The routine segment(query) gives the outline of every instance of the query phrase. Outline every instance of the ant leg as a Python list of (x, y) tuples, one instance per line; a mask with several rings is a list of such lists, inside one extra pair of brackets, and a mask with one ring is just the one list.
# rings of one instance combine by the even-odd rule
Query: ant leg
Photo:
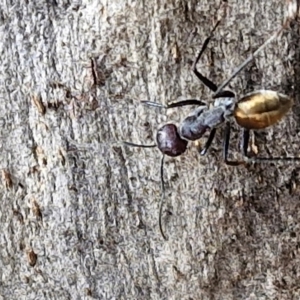
[(196, 66), (202, 55), (206, 49), (208, 44), (210, 40), (213, 36), (214, 32), (220, 23), (220, 20), (219, 20), (214, 27), (211, 32), (209, 37), (205, 39), (204, 43), (194, 62), (192, 66), (192, 70), (201, 82), (211, 90), (215, 92), (217, 90), (217, 86), (211, 81), (200, 73), (197, 69)]
[(246, 129), (243, 129), (242, 142), (242, 148), (243, 154), (245, 158), (245, 163), (262, 163), (267, 162), (286, 161), (291, 162), (296, 161), (300, 161), (300, 157), (266, 157), (268, 158), (260, 157), (249, 157), (248, 154), (247, 150), (249, 142), (250, 134), (250, 130)]
[(164, 177), (163, 167), (164, 163), (164, 156), (163, 154), (161, 161), (160, 173), (161, 177), (161, 198), (159, 212), (159, 229), (163, 238), (167, 241), (168, 239), (165, 235), (163, 230), (162, 227), (162, 211), (165, 195)]
[(211, 131), (209, 136), (204, 147), (200, 152), (199, 150), (200, 155), (202, 155), (202, 156), (206, 154), (215, 136), (216, 130), (216, 128), (213, 128)]
[(245, 162), (243, 161), (229, 161), (228, 158), (228, 153), (230, 137), (230, 132), (231, 128), (230, 126), (230, 122), (226, 122), (226, 125), (224, 134), (223, 151), (223, 157), (224, 161), (227, 165), (236, 166), (243, 164), (245, 164)]
[(223, 158), (225, 163), (227, 164), (228, 162), (228, 152), (230, 137), (230, 130), (231, 130), (229, 122), (226, 122), (225, 132), (224, 132), (223, 149)]
[(235, 98), (235, 94), (232, 92), (227, 90), (223, 91), (223, 90), (221, 91), (216, 94), (214, 94), (212, 98), (214, 99), (219, 98), (225, 98), (223, 97), (230, 98)]
[(185, 106), (192, 105), (206, 106), (206, 103), (199, 100), (193, 99), (186, 99), (188, 100), (184, 100), (176, 102), (172, 102), (166, 105), (161, 104), (156, 102), (148, 101), (142, 101), (140, 102), (146, 105), (156, 107), (163, 108), (167, 109), (172, 108)]
[(269, 37), (266, 41), (243, 62), (239, 65), (229, 78), (225, 81), (215, 90), (214, 91), (215, 93), (213, 97), (214, 98), (236, 77), (250, 62), (254, 60), (255, 57), (275, 39), (280, 35), (282, 31), (288, 27), (289, 23), (288, 19), (282, 26)]
[[(205, 40), (203, 45), (196, 58), (192, 66), (192, 70), (199, 80), (212, 91), (215, 92), (216, 92), (218, 88), (216, 84), (213, 83), (213, 82), (203, 75), (198, 71), (196, 66), (200, 59), (202, 55), (206, 49), (210, 40), (213, 36), (214, 32), (218, 26), (220, 22), (220, 20), (219, 20), (214, 27), (211, 32), (209, 37)], [(222, 91), (222, 93), (218, 93), (215, 98), (226, 97), (235, 97), (234, 93), (230, 91)]]
[(248, 147), (250, 135), (250, 130), (246, 129), (243, 129), (242, 138), (242, 151), (244, 156), (247, 157), (248, 157)]
[(265, 158), (261, 157), (250, 158), (246, 161), (249, 163), (262, 163), (260, 162), (266, 163), (270, 162), (269, 163), (281, 161), (291, 162), (300, 161), (300, 157), (286, 157), (282, 156), (284, 157), (275, 157)]

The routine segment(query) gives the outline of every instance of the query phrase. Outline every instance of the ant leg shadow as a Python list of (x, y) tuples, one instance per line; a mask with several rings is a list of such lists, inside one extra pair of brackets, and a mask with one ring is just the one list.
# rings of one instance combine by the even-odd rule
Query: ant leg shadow
[(282, 161), (289, 162), (300, 161), (300, 157), (286, 157), (282, 156), (278, 157), (264, 157), (250, 156), (248, 152), (248, 148), (250, 136), (250, 130), (246, 129), (243, 129), (242, 142), (242, 150), (244, 157), (245, 164), (254, 163), (269, 163)]
[(230, 122), (226, 122), (226, 125), (224, 133), (223, 151), (223, 157), (225, 164), (232, 166), (234, 166), (245, 165), (245, 161), (232, 161), (228, 160), (228, 153), (230, 137), (230, 130), (231, 132)]

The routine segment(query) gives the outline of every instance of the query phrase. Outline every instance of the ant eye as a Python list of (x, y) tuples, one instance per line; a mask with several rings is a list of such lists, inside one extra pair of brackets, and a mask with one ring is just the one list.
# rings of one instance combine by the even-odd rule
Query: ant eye
[(184, 153), (185, 152), (187, 147), (188, 141), (181, 138), (178, 133), (177, 128), (174, 124), (167, 124), (163, 126), (158, 130), (156, 140), (157, 138), (157, 146), (162, 153), (173, 157), (178, 156)]

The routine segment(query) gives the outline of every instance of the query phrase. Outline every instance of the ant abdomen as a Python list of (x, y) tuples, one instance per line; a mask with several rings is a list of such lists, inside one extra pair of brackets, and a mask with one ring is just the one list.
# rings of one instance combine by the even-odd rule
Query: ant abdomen
[(156, 139), (157, 141), (157, 146), (162, 153), (172, 157), (178, 156), (182, 154), (186, 151), (188, 143), (188, 141), (181, 138), (178, 132), (176, 125), (172, 124), (167, 124), (163, 126), (157, 131)]

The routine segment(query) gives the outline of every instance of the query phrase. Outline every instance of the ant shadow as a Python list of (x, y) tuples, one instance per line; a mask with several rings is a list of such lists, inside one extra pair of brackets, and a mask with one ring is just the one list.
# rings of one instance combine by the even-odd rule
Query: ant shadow
[(287, 80), (286, 93), (292, 94), (295, 103), (293, 107), (294, 118), (296, 119), (297, 127), (297, 132), (300, 132), (300, 47), (299, 43), (300, 33), (300, 25), (299, 21), (296, 21), (291, 24), (291, 37), (289, 43), (289, 51), (294, 51), (294, 55), (292, 61), (292, 65), (294, 76)]

